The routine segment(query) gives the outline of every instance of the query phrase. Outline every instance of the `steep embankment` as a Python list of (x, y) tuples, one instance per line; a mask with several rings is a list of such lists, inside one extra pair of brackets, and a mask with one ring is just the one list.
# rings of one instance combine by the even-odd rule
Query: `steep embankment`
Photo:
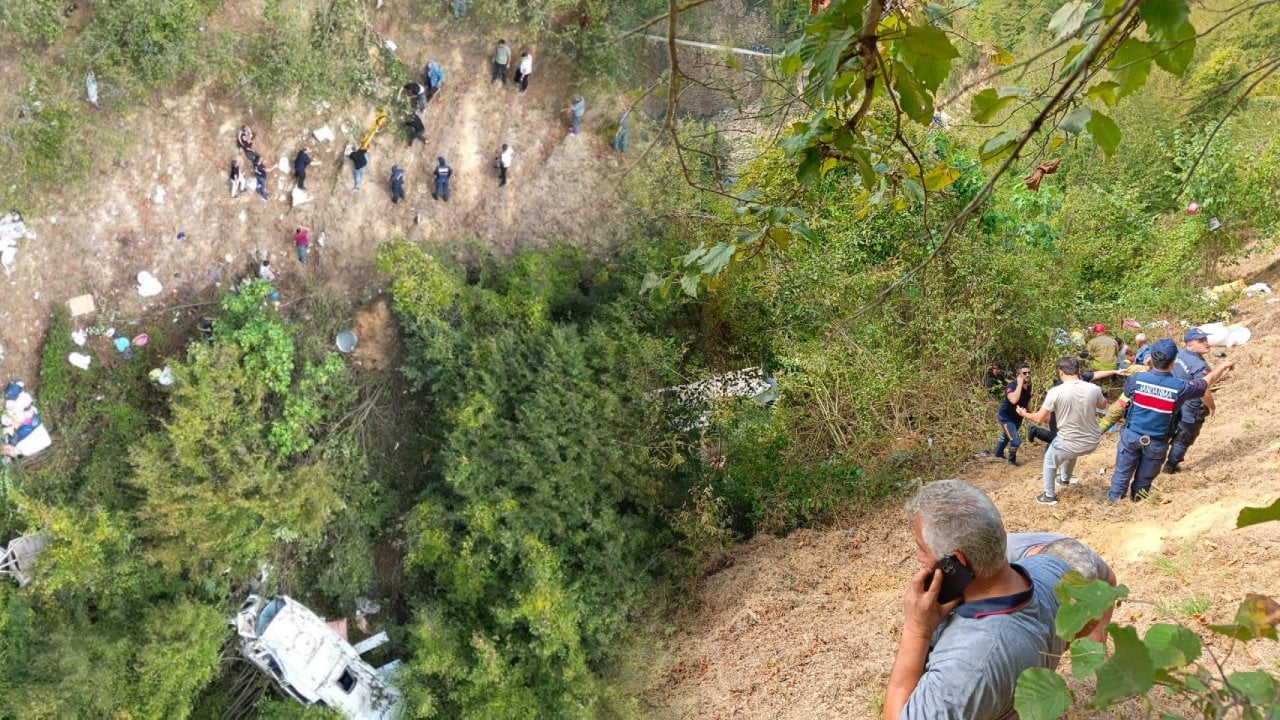
[[(656, 718), (876, 718), (901, 628), (902, 590), (917, 567), (911, 530), (895, 507), (843, 527), (798, 532), (785, 538), (758, 537), (739, 549), (730, 567), (706, 579), (693, 620), (657, 646), (643, 697), (648, 712)], [(1056, 531), (1081, 539), (1105, 557), (1135, 599), (1117, 612), (1116, 620), (1144, 627), (1163, 620), (1190, 624), (1229, 622), (1246, 591), (1276, 593), (1280, 588), (1280, 533), (1274, 524), (1233, 530), (1239, 507), (1271, 503), (1280, 492), (1280, 394), (1275, 392), (1275, 358), (1280, 357), (1280, 304), (1259, 298), (1240, 300), (1241, 320), (1254, 330), (1253, 342), (1227, 353), (1238, 367), (1217, 389), (1219, 414), (1207, 423), (1181, 474), (1159, 476), (1154, 497), (1145, 503), (1108, 506), (1103, 500), (1115, 451), (1115, 434), (1076, 467), (1082, 482), (1061, 493), (1057, 507), (1035, 505), (1043, 446), (1024, 449), (1018, 469), (994, 461), (972, 461), (953, 473), (991, 493), (1010, 531)], [(1273, 254), (1243, 276), (1275, 285), (1280, 278), (1280, 255)], [(1280, 657), (1280, 645), (1268, 643), (1252, 647), (1243, 662), (1271, 667)], [(1078, 707), (1074, 717), (1091, 716)]]

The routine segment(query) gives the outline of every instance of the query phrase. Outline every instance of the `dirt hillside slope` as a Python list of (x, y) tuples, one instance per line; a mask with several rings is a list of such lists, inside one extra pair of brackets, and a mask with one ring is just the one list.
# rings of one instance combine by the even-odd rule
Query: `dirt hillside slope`
[[(647, 712), (654, 718), (751, 718), (788, 719), (877, 717), (901, 627), (902, 591), (917, 567), (912, 534), (900, 511), (891, 510), (861, 519), (854, 526), (795, 533), (786, 538), (758, 537), (741, 548), (731, 566), (705, 580), (696, 617), (654, 650), (657, 658), (643, 696)], [(1274, 523), (1233, 531), (1236, 512), (1243, 506), (1269, 504), (1280, 493), (1280, 395), (1275, 392), (1275, 358), (1280, 357), (1280, 304), (1252, 298), (1239, 305), (1255, 335), (1251, 343), (1228, 354), (1238, 367), (1216, 392), (1219, 414), (1208, 422), (1180, 475), (1160, 475), (1151, 501), (1110, 507), (1103, 501), (1115, 452), (1115, 434), (1076, 467), (1082, 482), (1061, 493), (1057, 507), (1035, 505), (1043, 445), (1023, 449), (1018, 469), (999, 462), (976, 460), (956, 469), (953, 475), (973, 482), (992, 494), (1010, 531), (1056, 531), (1081, 539), (1105, 557), (1136, 601), (1124, 605), (1115, 618), (1144, 628), (1154, 622), (1228, 623), (1246, 591), (1280, 593), (1280, 529)], [(1268, 668), (1280, 659), (1280, 646), (1263, 643), (1239, 660)], [(1280, 275), (1280, 255), (1272, 255), (1247, 277), (1276, 285)], [(1096, 716), (1078, 705), (1071, 717)]]
[[(370, 263), (378, 243), (399, 235), (434, 246), (469, 239), (502, 252), (566, 241), (598, 251), (616, 241), (621, 219), (612, 174), (617, 165), (610, 147), (611, 98), (589, 95), (583, 134), (570, 136), (562, 110), (574, 93), (573, 63), (509, 34), (513, 51), (532, 50), (536, 67), (526, 93), (490, 82), (491, 54), (497, 39), (442, 19), (425, 20), (418, 6), (391, 3), (371, 16), (377, 34), (397, 44), (396, 55), (416, 77), (429, 58), (447, 70), (443, 88), (424, 113), (428, 143), (407, 148), (402, 123), (408, 103), (392, 103), (390, 123), (374, 140), (362, 191), (352, 191), (352, 169), (343, 152), (376, 117), (377, 103), (359, 97), (348, 104), (298, 106), (271, 119), (251, 116), (235, 94), (202, 85), (129, 111), (94, 111), (93, 122), (120, 140), (94, 145), (93, 155), (113, 160), (84, 186), (67, 187), (41, 199), (48, 211), (25, 217), (39, 238), (21, 244), (13, 271), (5, 278), (7, 303), (0, 311), (0, 368), (5, 376), (32, 379), (50, 308), (82, 293), (93, 293), (102, 312), (92, 323), (119, 327), (169, 308), (209, 299), (214, 286), (250, 272), (264, 256), (276, 267), (285, 301), (311, 291), (363, 300), (381, 287)], [(266, 203), (254, 195), (251, 169), (249, 191), (229, 198), (228, 168), (237, 156), (235, 133), (244, 122), (257, 132), (255, 146), (271, 169)], [(311, 144), (314, 161), (306, 182), (315, 200), (295, 208), (289, 203), (292, 158), (303, 144)], [(250, 27), (261, 18), (260, 3), (229, 3), (209, 20), (211, 29)], [(449, 203), (431, 200), (430, 176), (437, 156), (445, 156), (456, 171)], [(507, 188), (499, 188), (491, 163), (505, 142), (517, 152)], [(295, 260), (291, 237), (298, 224), (313, 229), (312, 253), (305, 267)], [(388, 178), (393, 163), (405, 169), (407, 201), (392, 205)], [(144, 300), (135, 290), (135, 276), (146, 269), (164, 285), (162, 294)], [(20, 75), (16, 58), (0, 58), (0, 89)], [(328, 125), (337, 139), (317, 142), (311, 132)], [(319, 233), (326, 235), (323, 248), (314, 243)]]

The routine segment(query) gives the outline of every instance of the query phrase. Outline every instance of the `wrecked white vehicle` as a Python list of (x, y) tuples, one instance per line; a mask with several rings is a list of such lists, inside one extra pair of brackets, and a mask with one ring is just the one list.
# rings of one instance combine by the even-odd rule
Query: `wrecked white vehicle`
[(9, 542), (0, 553), (0, 577), (7, 577), (16, 581), (21, 588), (28, 585), (32, 579), (30, 574), (38, 555), (44, 550), (51, 538), (45, 534), (35, 534), (18, 537)]
[(286, 694), (307, 705), (317, 705), (333, 708), (351, 720), (392, 720), (401, 716), (402, 697), (389, 683), (390, 676), (401, 665), (398, 659), (376, 669), (362, 659), (361, 655), (387, 642), (386, 632), (380, 633), (352, 646), (327, 623), (309, 609), (288, 596), (280, 595), (269, 600), (251, 594), (232, 621), (241, 639), (241, 653), (274, 679)]

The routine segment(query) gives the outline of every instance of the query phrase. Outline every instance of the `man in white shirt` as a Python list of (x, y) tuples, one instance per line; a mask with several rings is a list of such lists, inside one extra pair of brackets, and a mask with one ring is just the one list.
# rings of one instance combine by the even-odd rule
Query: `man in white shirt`
[(514, 150), (507, 144), (503, 144), (498, 160), (499, 180), (500, 187), (507, 183), (508, 172), (512, 164), (514, 157)]
[(1057, 362), (1057, 371), (1063, 384), (1051, 388), (1045, 397), (1040, 410), (1032, 413), (1018, 406), (1017, 413), (1024, 419), (1041, 424), (1046, 423), (1052, 413), (1057, 419), (1058, 434), (1045, 451), (1043, 466), (1043, 493), (1035, 499), (1041, 505), (1056, 505), (1055, 476), (1059, 485), (1068, 485), (1077, 458), (1092, 452), (1101, 441), (1101, 431), (1097, 418), (1097, 410), (1106, 410), (1108, 403), (1100, 388), (1081, 379), (1079, 361), (1075, 356), (1064, 356)]
[(533, 58), (529, 52), (522, 52), (520, 60), (514, 80), (517, 84), (520, 92), (526, 91), (528, 86), (528, 79), (532, 72), (533, 66)]

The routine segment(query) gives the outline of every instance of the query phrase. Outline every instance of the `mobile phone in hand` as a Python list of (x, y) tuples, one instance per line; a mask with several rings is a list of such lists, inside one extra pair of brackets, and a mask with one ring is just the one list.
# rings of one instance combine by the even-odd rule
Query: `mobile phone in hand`
[[(942, 585), (939, 591), (937, 602), (941, 605), (962, 597), (965, 589), (975, 578), (974, 572), (959, 561), (953, 554), (938, 560), (933, 569), (942, 571)], [(932, 570), (925, 580), (924, 586), (926, 590), (930, 587), (933, 577)]]

